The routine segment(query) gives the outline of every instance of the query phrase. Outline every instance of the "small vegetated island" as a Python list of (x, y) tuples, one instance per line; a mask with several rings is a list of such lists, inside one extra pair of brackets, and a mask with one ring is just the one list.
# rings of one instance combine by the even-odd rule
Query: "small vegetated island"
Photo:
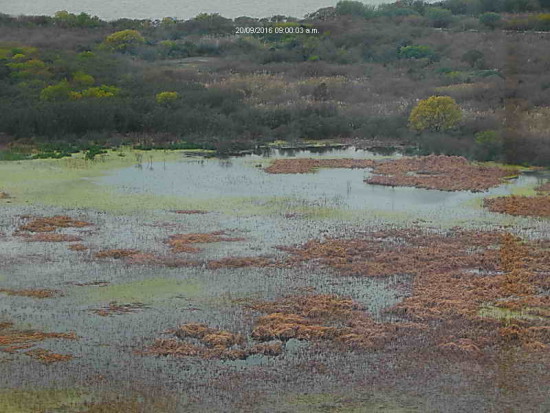
[(102, 20), (89, 14), (60, 11), (52, 16), (0, 16), (0, 410), (4, 412), (83, 411), (96, 412), (263, 411), (549, 411), (550, 331), (550, 3), (546, 0), (448, 0), (432, 3), (409, 0), (373, 6), (356, 1), (342, 1), (299, 18), (284, 16), (227, 19), (217, 14), (201, 14), (189, 20)]

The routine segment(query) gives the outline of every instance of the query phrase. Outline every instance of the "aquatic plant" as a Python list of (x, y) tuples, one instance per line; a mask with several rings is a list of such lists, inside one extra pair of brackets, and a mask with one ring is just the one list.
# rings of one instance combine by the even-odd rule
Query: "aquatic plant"
[(374, 175), (366, 180), (367, 184), (390, 186), (410, 186), (418, 188), (433, 189), (448, 191), (464, 191), (481, 192), (503, 183), (505, 178), (511, 175), (510, 170), (494, 166), (487, 166), (471, 163), (466, 158), (455, 156), (432, 155), (424, 157), (404, 158), (383, 162), (379, 162), (373, 171)]
[(484, 207), (488, 209), (492, 212), (507, 214), (517, 216), (550, 217), (550, 195), (528, 196), (518, 196), (513, 195), (509, 196), (484, 199), (483, 203)]
[(24, 289), (20, 290), (10, 289), (0, 289), (0, 293), (2, 293), (13, 296), (29, 297), (36, 298), (50, 298), (62, 295), (61, 291), (57, 290), (39, 289)]
[(60, 228), (81, 228), (93, 225), (87, 222), (76, 220), (68, 216), (54, 216), (50, 217), (35, 218), (31, 221), (19, 227), (17, 231), (36, 232), (52, 232)]
[(226, 232), (224, 231), (215, 231), (217, 232), (205, 233), (200, 233), (178, 234), (170, 236), (166, 242), (171, 248), (172, 252), (181, 252), (194, 253), (200, 251), (200, 249), (192, 246), (189, 244), (215, 243), (220, 242), (231, 242), (244, 241), (244, 238), (234, 237), (229, 237), (225, 236)]

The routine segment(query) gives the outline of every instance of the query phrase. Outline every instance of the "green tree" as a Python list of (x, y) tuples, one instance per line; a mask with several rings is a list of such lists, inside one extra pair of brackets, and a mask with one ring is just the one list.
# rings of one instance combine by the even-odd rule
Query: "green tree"
[(454, 20), (454, 16), (450, 10), (438, 7), (431, 7), (426, 10), (425, 15), (431, 22), (434, 27), (440, 27), (438, 28), (448, 27), (453, 20)]
[(480, 15), (479, 18), (480, 23), (492, 29), (495, 29), (500, 23), (501, 19), (501, 15), (497, 13), (489, 12)]
[(67, 100), (71, 98), (71, 87), (68, 81), (65, 79), (56, 84), (48, 86), (43, 89), (40, 94), (40, 99), (46, 101), (62, 101)]
[(434, 51), (428, 46), (422, 45), (411, 45), (409, 46), (404, 46), (399, 49), (399, 57), (407, 59), (415, 59), (428, 58), (431, 60), (435, 60), (436, 55)]
[(136, 30), (123, 30), (114, 33), (106, 37), (104, 44), (108, 48), (118, 51), (124, 52), (129, 51), (137, 46), (145, 43), (144, 37)]
[(432, 131), (439, 131), (451, 129), (455, 127), (462, 118), (462, 113), (460, 108), (453, 98), (446, 96), (433, 96), (420, 101), (413, 109), (409, 117), (409, 124), (410, 128), (419, 131), (431, 130)]
[(164, 91), (166, 92), (161, 92), (156, 95), (156, 100), (158, 104), (165, 106), (169, 106), (180, 98), (179, 94), (176, 92)]
[(461, 60), (462, 61), (467, 63), (473, 68), (482, 68), (484, 65), (484, 54), (478, 50), (472, 49), (473, 50), (469, 50), (462, 55)]

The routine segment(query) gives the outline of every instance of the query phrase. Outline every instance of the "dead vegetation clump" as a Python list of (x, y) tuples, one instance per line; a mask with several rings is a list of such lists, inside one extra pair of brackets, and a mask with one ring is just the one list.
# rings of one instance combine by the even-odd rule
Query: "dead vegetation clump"
[(334, 295), (307, 295), (303, 296), (292, 296), (270, 302), (257, 302), (250, 305), (251, 309), (268, 314), (257, 319), (252, 333), (253, 338), (260, 341), (280, 340), (284, 342), (293, 339), (330, 343), (350, 349), (371, 349), (380, 347), (394, 337), (396, 329), (404, 326), (397, 323), (392, 325), (375, 322), (364, 310), (361, 306), (352, 300)]
[[(447, 340), (438, 348), (450, 350), (477, 353), (476, 346), (481, 350), (506, 343), (515, 343), (529, 350), (550, 346), (550, 337), (542, 335), (536, 336), (532, 331), (545, 331), (548, 327), (548, 319), (532, 317), (526, 320), (514, 319), (503, 325), (505, 321), (481, 315), (480, 310), (484, 305), (489, 304), (503, 308), (510, 307), (522, 313), (547, 314), (549, 301), (544, 294), (545, 289), (544, 282), (550, 273), (550, 264), (548, 246), (539, 242), (527, 242), (509, 234), (501, 234), (500, 245), (495, 258), (497, 271), (485, 273), (473, 273), (460, 270), (441, 271), (421, 269), (414, 280), (412, 295), (388, 310), (406, 319), (436, 327), (427, 338), (433, 343), (437, 342), (437, 336), (453, 333), (453, 340)], [(492, 244), (486, 244), (485, 249), (493, 248)], [(478, 259), (481, 252), (477, 252)]]
[(345, 168), (349, 169), (362, 168), (360, 169), (376, 167), (376, 161), (368, 159), (352, 159), (348, 158), (344, 159), (325, 159), (300, 158), (296, 159), (277, 159), (268, 167), (263, 170), (266, 172), (272, 174), (294, 174), (311, 173), (320, 168)]
[(199, 265), (199, 263), (195, 261), (192, 261), (174, 257), (157, 255), (146, 253), (140, 253), (129, 256), (125, 261), (130, 264), (141, 265), (148, 265), (165, 267), (174, 268), (187, 267), (191, 267)]
[(286, 261), (290, 264), (308, 263), (331, 268), (341, 275), (364, 276), (373, 277), (400, 274), (416, 275), (421, 271), (449, 271), (455, 269), (481, 268), (486, 271), (495, 270), (497, 252), (486, 249), (478, 254), (472, 253), (469, 248), (498, 242), (500, 238), (497, 234), (455, 230), (450, 234), (409, 230), (391, 230), (364, 234), (361, 238), (341, 239), (330, 238), (323, 240), (312, 240), (298, 247), (278, 247), (292, 255)]
[(510, 196), (500, 197), (484, 199), (484, 207), (488, 209), (492, 212), (507, 214), (517, 216), (550, 217), (550, 195), (528, 196), (517, 196), (514, 195)]
[(96, 309), (90, 310), (95, 314), (104, 317), (138, 312), (147, 307), (142, 303), (117, 304), (116, 302), (111, 302), (107, 307)]
[(550, 181), (543, 184), (542, 184), (535, 188), (536, 191), (540, 194), (550, 194)]
[(72, 235), (56, 233), (39, 233), (31, 235), (24, 236), (26, 242), (52, 242), (56, 243), (67, 242), (77, 242), (83, 240), (80, 237)]
[(62, 294), (59, 290), (39, 289), (27, 289), (23, 290), (5, 289), (0, 289), (0, 293), (3, 293), (12, 296), (16, 296), (37, 298), (42, 299), (46, 298), (50, 298), (62, 295)]
[(178, 234), (170, 236), (166, 242), (174, 253), (184, 252), (189, 253), (195, 253), (200, 251), (200, 249), (192, 246), (192, 244), (214, 243), (221, 242), (231, 242), (244, 241), (244, 238), (231, 237), (227, 237), (225, 231), (215, 231), (217, 232), (205, 233), (200, 233)]
[(510, 171), (502, 168), (491, 166), (484, 166), (471, 163), (463, 157), (438, 155), (431, 155), (426, 157), (404, 158), (379, 163), (373, 170), (374, 175), (366, 180), (367, 184), (390, 186), (407, 186), (419, 188), (449, 191), (464, 191), (481, 192), (503, 183), (504, 178), (510, 176)]
[(72, 251), (82, 252), (83, 251), (87, 251), (89, 248), (83, 244), (79, 243), (77, 244), (75, 244), (69, 245), (68, 249)]
[(141, 253), (140, 251), (132, 249), (109, 249), (107, 250), (103, 250), (96, 253), (95, 256), (96, 258), (103, 259), (107, 258), (118, 259), (126, 258), (134, 256)]
[(0, 200), (5, 199), (9, 199), (10, 197), (8, 193), (0, 191)]
[(21, 351), (31, 349), (36, 343), (50, 339), (56, 339), (75, 340), (79, 338), (73, 333), (48, 333), (32, 330), (19, 330), (13, 329), (13, 323), (8, 322), (4, 322), (0, 324), (0, 351), (6, 353), (15, 354), (19, 353), (28, 355), (41, 361), (46, 363), (50, 363), (60, 361), (67, 361), (73, 357), (69, 355), (61, 355), (49, 352), (50, 351), (39, 349), (35, 349), (28, 351)]
[(24, 354), (45, 364), (49, 364), (59, 362), (72, 360), (73, 356), (71, 355), (66, 355), (55, 353), (51, 351), (43, 349), (35, 349), (28, 351), (24, 352)]
[(260, 267), (258, 268), (277, 266), (277, 263), (273, 260), (269, 258), (259, 257), (229, 257), (216, 260), (211, 260), (207, 262), (207, 268), (211, 269), (230, 268)]
[[(301, 263), (331, 268), (338, 274), (350, 276), (384, 276), (405, 274), (414, 276), (411, 295), (385, 311), (415, 326), (413, 330), (418, 333), (417, 342), (428, 347), (463, 354), (477, 354), (476, 348), (483, 349), (501, 345), (502, 341), (498, 333), (503, 320), (480, 314), (480, 309), (487, 305), (504, 307), (513, 305), (515, 310), (538, 316), (528, 319), (525, 329), (548, 326), (549, 302), (544, 293), (549, 289), (548, 277), (550, 273), (549, 244), (546, 240), (526, 241), (509, 234), (452, 229), (446, 232), (411, 230), (393, 230), (368, 233), (353, 239), (331, 239), (310, 241), (299, 247), (281, 248), (291, 254), (287, 262), (294, 266)], [(367, 341), (367, 346), (376, 346), (393, 335), (392, 330), (396, 328), (398, 340), (407, 330), (394, 323), (377, 324), (365, 316), (357, 317), (357, 310), (347, 309), (342, 314), (353, 314), (354, 325), (350, 320), (332, 330), (333, 324), (317, 321), (299, 306), (308, 302), (304, 297), (290, 301), (281, 301), (279, 306), (256, 309), (271, 314), (260, 319), (254, 334), (257, 338), (295, 338), (329, 340), (351, 343)], [(527, 339), (532, 336), (527, 334), (525, 340), (517, 342), (528, 347), (535, 341), (549, 346), (550, 341)], [(373, 332), (382, 340), (367, 339)], [(337, 314), (336, 309), (329, 306), (329, 314)]]
[(157, 339), (153, 345), (145, 350), (144, 354), (160, 355), (165, 356), (198, 357), (205, 359), (215, 359), (230, 360), (245, 359), (253, 355), (276, 356), (282, 353), (283, 347), (280, 342), (248, 345), (243, 335), (233, 333), (228, 331), (211, 328), (204, 324), (194, 323), (185, 324), (174, 330), (166, 332), (176, 338), (162, 339)]
[(35, 218), (31, 221), (19, 227), (18, 231), (23, 232), (51, 232), (55, 231), (60, 228), (81, 228), (93, 225), (87, 222), (76, 220), (68, 216), (54, 216), (52, 217), (47, 217)]

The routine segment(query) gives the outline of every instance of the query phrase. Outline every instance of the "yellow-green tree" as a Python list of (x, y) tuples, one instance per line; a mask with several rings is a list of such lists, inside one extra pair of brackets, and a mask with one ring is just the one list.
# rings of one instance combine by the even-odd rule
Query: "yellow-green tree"
[(462, 111), (454, 99), (448, 96), (432, 96), (428, 98), (420, 101), (413, 109), (409, 117), (409, 124), (410, 128), (419, 131), (431, 130), (432, 131), (440, 131), (455, 128), (462, 118)]
[(136, 30), (122, 30), (114, 33), (106, 37), (104, 44), (108, 48), (119, 51), (127, 51), (141, 44), (145, 43), (144, 37)]
[(178, 100), (180, 95), (176, 92), (165, 91), (165, 92), (158, 93), (156, 96), (156, 100), (158, 104), (165, 105), (169, 105)]

